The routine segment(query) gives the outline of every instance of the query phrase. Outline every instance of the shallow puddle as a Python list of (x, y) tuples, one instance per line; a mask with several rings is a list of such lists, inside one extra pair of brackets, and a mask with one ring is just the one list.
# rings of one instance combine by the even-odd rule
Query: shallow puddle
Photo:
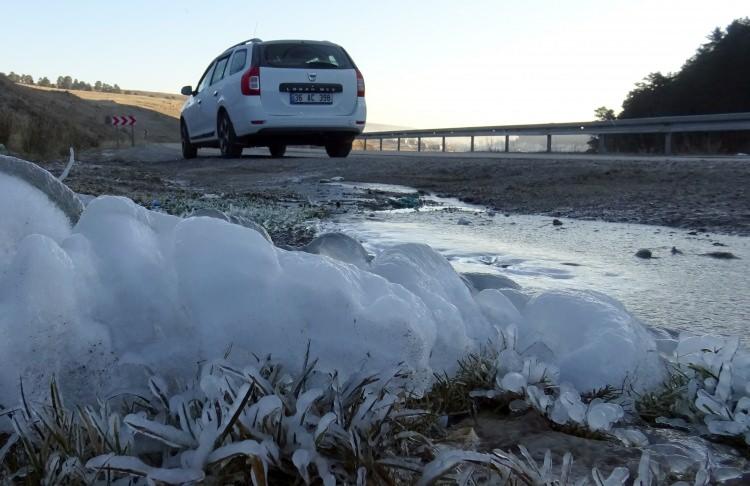
[[(511, 278), (532, 293), (550, 289), (571, 288), (596, 290), (621, 300), (631, 312), (647, 324), (669, 329), (713, 334), (744, 335), (747, 329), (747, 317), (750, 313), (750, 238), (724, 235), (692, 234), (686, 230), (654, 226), (567, 219), (560, 219), (561, 225), (554, 225), (552, 217), (512, 215), (507, 216), (454, 200), (428, 195), (420, 198), (430, 204), (417, 210), (350, 211), (325, 224), (323, 229), (342, 231), (359, 239), (373, 252), (390, 245), (408, 242), (426, 243), (442, 253), (458, 271), (498, 273)], [(416, 193), (414, 189), (397, 186), (325, 184), (327, 196), (366, 197), (367, 191), (379, 190), (395, 193)], [(714, 252), (731, 252), (737, 259), (720, 259), (705, 255)], [(650, 249), (654, 258), (644, 259), (634, 256), (639, 249)]]

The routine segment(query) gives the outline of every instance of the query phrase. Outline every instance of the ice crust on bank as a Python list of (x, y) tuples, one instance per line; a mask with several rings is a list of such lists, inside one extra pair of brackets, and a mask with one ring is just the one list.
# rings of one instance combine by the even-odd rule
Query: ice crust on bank
[[(512, 324), (518, 328), (520, 369), (504, 381), (507, 386), (518, 390), (533, 382), (534, 368), (522, 368), (532, 350), (545, 349), (543, 359), (559, 369), (560, 379), (583, 391), (609, 384), (620, 387), (626, 379), (644, 386), (660, 381), (664, 375), (653, 337), (619, 303), (594, 292), (556, 291), (534, 297), (520, 311), (503, 292), (491, 289), (473, 293), (445, 258), (424, 244), (401, 244), (383, 251), (370, 261), (351, 264), (330, 257), (351, 252), (328, 247), (324, 255), (278, 249), (256, 231), (215, 218), (197, 217), (183, 219), (148, 210), (123, 197), (103, 196), (90, 201), (75, 227), (39, 190), (21, 180), (0, 174), (0, 345), (0, 404), (17, 403), (20, 375), (28, 393), (45, 390), (53, 373), (72, 396), (89, 399), (143, 383), (144, 367), (187, 380), (193, 378), (197, 362), (222, 356), (231, 346), (230, 359), (244, 361), (252, 355), (270, 355), (293, 368), (300, 365), (308, 343), (320, 369), (348, 373), (364, 368), (380, 370), (403, 365), (415, 373), (414, 388), (428, 385), (433, 371), (455, 371), (457, 360), (493, 340)], [(611, 414), (606, 414), (598, 423), (607, 422)]]

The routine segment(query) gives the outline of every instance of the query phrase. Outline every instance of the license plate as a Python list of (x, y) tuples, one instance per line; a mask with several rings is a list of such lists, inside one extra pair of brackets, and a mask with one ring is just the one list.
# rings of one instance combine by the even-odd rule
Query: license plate
[(290, 104), (333, 104), (333, 95), (330, 93), (290, 93)]

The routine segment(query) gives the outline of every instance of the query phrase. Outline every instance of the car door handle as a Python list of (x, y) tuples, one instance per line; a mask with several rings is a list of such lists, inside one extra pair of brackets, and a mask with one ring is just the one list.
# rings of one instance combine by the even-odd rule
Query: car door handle
[(214, 98), (215, 97), (218, 95), (218, 91), (214, 91), (213, 94)]

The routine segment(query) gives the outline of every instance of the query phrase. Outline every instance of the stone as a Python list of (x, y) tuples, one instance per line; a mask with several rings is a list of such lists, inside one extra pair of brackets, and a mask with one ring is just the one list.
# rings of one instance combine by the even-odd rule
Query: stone
[(740, 258), (730, 252), (723, 252), (717, 251), (715, 252), (710, 252), (702, 254), (700, 255), (719, 259), (738, 259)]
[(562, 226), (563, 224), (563, 222), (558, 219), (553, 219), (552, 224), (555, 226)]
[(636, 257), (644, 259), (649, 259), (653, 257), (651, 250), (647, 249), (639, 249), (635, 254)]

